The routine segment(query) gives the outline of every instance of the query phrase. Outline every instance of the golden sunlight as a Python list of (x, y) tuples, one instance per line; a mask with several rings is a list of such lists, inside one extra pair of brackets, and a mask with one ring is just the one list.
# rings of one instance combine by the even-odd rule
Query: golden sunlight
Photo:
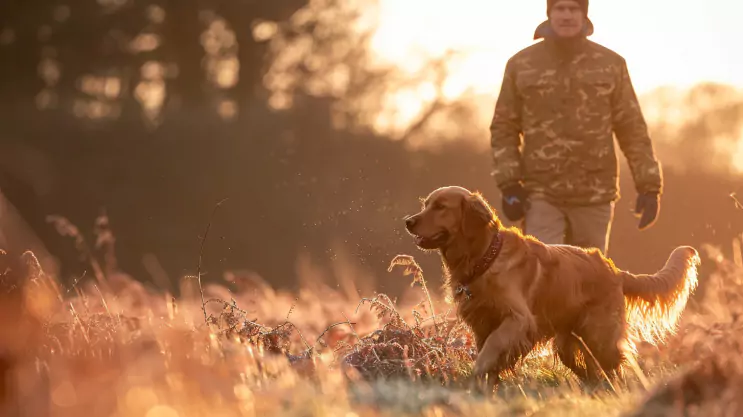
[[(537, 25), (546, 19), (546, 1), (502, 1), (462, 0), (458, 5), (440, 0), (379, 0), (379, 26), (370, 46), (382, 62), (393, 64), (412, 74), (422, 70), (427, 59), (442, 56), (448, 49), (458, 53), (457, 62), (449, 66), (450, 74), (442, 91), (446, 98), (453, 99), (466, 94), (477, 99), (479, 121), (484, 127), (489, 120), (507, 59), (519, 50), (533, 43), (533, 33)], [(605, 2), (590, 2), (589, 15), (595, 26), (595, 32), (591, 39), (621, 54), (626, 58), (637, 93), (641, 96), (663, 86), (685, 89), (703, 81), (709, 81), (743, 86), (743, 56), (736, 52), (739, 48), (738, 18), (743, 12), (743, 4), (724, 0), (708, 0), (702, 9), (697, 2), (627, 0), (621, 3)], [(400, 117), (414, 119), (427, 99), (419, 95), (416, 101), (408, 90), (394, 100)], [(659, 113), (643, 102), (649, 121)], [(743, 170), (743, 158), (738, 158), (740, 165)]]
[[(595, 33), (591, 38), (623, 55), (627, 60), (639, 95), (662, 85), (689, 86), (700, 81), (712, 81), (743, 85), (743, 57), (733, 51), (739, 50), (737, 20), (743, 11), (743, 4), (724, 0), (709, 0), (702, 9), (694, 2), (626, 0), (620, 4), (607, 2), (591, 2), (589, 16), (595, 24)], [(380, 25), (371, 46), (381, 58), (413, 71), (417, 70), (421, 60), (415, 57), (440, 55), (450, 48), (467, 56), (452, 76), (454, 83), (490, 94), (499, 86), (503, 68), (509, 56), (532, 43), (532, 35), (537, 25), (546, 19), (546, 1), (530, 2), (463, 0), (454, 8), (452, 3), (439, 0), (380, 0)]]

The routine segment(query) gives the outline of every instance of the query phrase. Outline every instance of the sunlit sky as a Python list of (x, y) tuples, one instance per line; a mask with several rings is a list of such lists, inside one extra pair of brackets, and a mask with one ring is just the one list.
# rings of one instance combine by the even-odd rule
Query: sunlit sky
[[(636, 90), (641, 94), (661, 85), (688, 86), (702, 80), (722, 82), (743, 86), (743, 54), (739, 53), (741, 36), (738, 27), (743, 11), (743, 2), (724, 0), (689, 1), (655, 0), (594, 1), (590, 2), (589, 15), (595, 26), (595, 33), (591, 38), (623, 55), (627, 60)], [(381, 56), (403, 65), (410, 62), (411, 55), (420, 50), (437, 55), (449, 47), (467, 54), (467, 58), (453, 76), (460, 88), (473, 87), (477, 92), (497, 94), (506, 60), (515, 52), (531, 44), (534, 30), (546, 17), (546, 0), (515, 1), (488, 0), (380, 0), (380, 27), (372, 46)]]
[[(488, 123), (499, 88), (507, 58), (533, 42), (534, 29), (546, 19), (546, 0), (512, 1), (492, 0), (379, 0), (379, 25), (371, 47), (382, 60), (403, 67), (414, 73), (419, 70), (426, 57), (439, 56), (449, 48), (463, 55), (449, 74), (443, 93), (450, 98), (457, 98), (467, 89), (485, 99), (480, 109), (483, 124)], [(700, 82), (720, 82), (743, 88), (743, 57), (741, 53), (739, 21), (743, 13), (743, 2), (728, 0), (707, 0), (703, 2), (687, 0), (628, 0), (620, 1), (595, 0), (590, 2), (589, 17), (594, 23), (595, 31), (591, 39), (617, 52), (626, 58), (635, 89), (640, 96), (659, 87), (672, 87), (682, 90)], [(404, 126), (421, 111), (421, 95), (401, 93), (395, 101), (397, 121), (381, 120), (377, 124)], [(743, 172), (743, 137), (733, 151), (734, 164)], [(646, 117), (651, 121), (656, 109), (645, 106)]]

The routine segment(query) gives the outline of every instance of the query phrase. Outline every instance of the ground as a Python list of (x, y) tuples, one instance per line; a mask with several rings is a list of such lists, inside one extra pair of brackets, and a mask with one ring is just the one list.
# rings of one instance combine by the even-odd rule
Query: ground
[(469, 391), (464, 383), (475, 356), (468, 330), (452, 320), (451, 306), (434, 295), (411, 257), (399, 257), (390, 273), (412, 281), (411, 293), (399, 302), (381, 294), (356, 296), (317, 282), (295, 293), (277, 291), (256, 276), (233, 274), (224, 285), (200, 285), (198, 276), (181, 279), (179, 299), (153, 289), (89, 257), (95, 274), (66, 287), (40, 269), (32, 253), (25, 253), (20, 264), (11, 262), (1, 280), (0, 325), (0, 384), (0, 415), (145, 417), (227, 416), (467, 416), (471, 415), (604, 416), (706, 415), (733, 415), (742, 404), (734, 394), (741, 386), (741, 371), (743, 271), (739, 256), (731, 262), (717, 255), (712, 248), (705, 248), (706, 262), (716, 263), (715, 273), (700, 277), (700, 292), (691, 300), (677, 333), (659, 348), (641, 347), (641, 360), (625, 379), (588, 391), (550, 355), (548, 347), (532, 355), (491, 397)]

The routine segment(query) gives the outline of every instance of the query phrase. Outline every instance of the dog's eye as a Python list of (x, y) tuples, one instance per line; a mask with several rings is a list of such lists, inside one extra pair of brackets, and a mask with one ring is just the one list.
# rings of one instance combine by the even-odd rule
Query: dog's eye
[(439, 211), (437, 210), (442, 210), (446, 207), (440, 203), (436, 203), (433, 205), (433, 209)]

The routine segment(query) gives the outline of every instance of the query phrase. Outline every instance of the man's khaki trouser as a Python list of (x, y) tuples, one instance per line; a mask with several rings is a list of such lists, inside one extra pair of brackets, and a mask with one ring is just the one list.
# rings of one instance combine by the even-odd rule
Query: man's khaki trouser
[(524, 233), (533, 236), (546, 244), (567, 244), (587, 248), (599, 248), (605, 255), (608, 250), (608, 243), (615, 206), (613, 202), (599, 205), (583, 206), (556, 206), (542, 199), (532, 199), (526, 212), (524, 224)]

